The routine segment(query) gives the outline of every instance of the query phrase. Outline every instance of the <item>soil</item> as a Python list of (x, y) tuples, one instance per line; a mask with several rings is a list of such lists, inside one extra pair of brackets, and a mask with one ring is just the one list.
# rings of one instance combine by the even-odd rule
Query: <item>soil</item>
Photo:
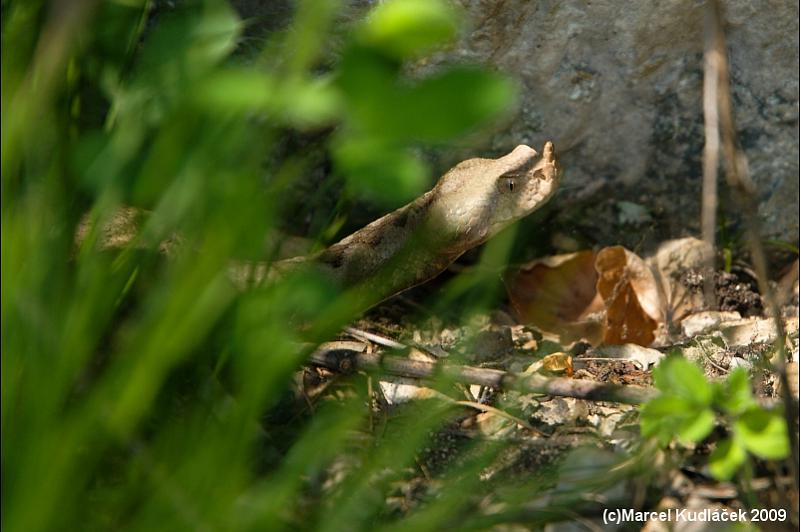
[[(396, 493), (387, 500), (387, 507), (401, 516), (438, 493), (440, 481), (452, 470), (498, 441), (504, 442), (503, 450), (481, 473), (488, 483), (511, 484), (520, 479), (540, 478), (544, 490), (562, 484), (565, 468), (597, 468), (596, 460), (621, 467), (622, 477), (608, 486), (596, 478), (590, 485), (613, 500), (630, 505), (633, 500), (643, 509), (672, 508), (721, 508), (731, 510), (750, 507), (754, 500), (770, 508), (796, 508), (786, 524), (797, 523), (798, 493), (785, 462), (767, 462), (755, 459), (749, 491), (738, 485), (712, 479), (704, 465), (717, 442), (726, 432), (721, 428), (699, 446), (674, 445), (657, 451), (639, 435), (638, 410), (631, 405), (459, 386), (437, 390), (455, 400), (489, 405), (514, 416), (510, 419), (468, 405), (458, 409), (449, 423), (431, 434), (428, 444), (417, 458), (418, 469), (397, 486)], [(352, 326), (414, 347), (411, 351), (438, 363), (470, 365), (522, 373), (549, 354), (561, 352), (570, 357), (569, 373), (557, 371), (549, 375), (620, 385), (652, 387), (652, 367), (644, 367), (635, 360), (604, 360), (585, 341), (562, 346), (541, 331), (514, 321), (509, 308), (501, 303), (495, 311), (465, 316), (456, 311), (443, 312), (434, 309), (447, 277), (395, 297), (374, 309)], [(701, 338), (659, 348), (663, 353), (701, 345), (703, 354), (696, 359), (710, 378), (723, 379), (736, 364), (751, 369), (755, 392), (762, 401), (776, 403), (781, 386), (767, 361), (773, 353), (771, 342), (760, 341), (734, 346), (717, 341), (713, 330)], [(714, 276), (719, 311), (737, 311), (742, 317), (756, 320), (764, 317), (764, 306), (751, 270), (737, 265), (728, 272), (718, 270)], [(381, 396), (381, 387), (372, 385), (374, 418), (389, 420), (404, 408)], [(700, 271), (688, 271), (681, 279), (689, 289), (702, 291), (704, 282)], [(584, 518), (600, 526), (595, 506), (588, 505)], [(796, 322), (789, 338), (796, 358), (797, 330)], [(327, 377), (315, 373), (312, 386), (317, 389)], [(796, 316), (797, 309), (789, 304), (783, 313)], [(571, 489), (588, 489), (579, 482)], [(323, 398), (326, 392), (305, 395)], [(374, 343), (369, 349), (386, 349)], [(529, 425), (514, 423), (514, 417)]]

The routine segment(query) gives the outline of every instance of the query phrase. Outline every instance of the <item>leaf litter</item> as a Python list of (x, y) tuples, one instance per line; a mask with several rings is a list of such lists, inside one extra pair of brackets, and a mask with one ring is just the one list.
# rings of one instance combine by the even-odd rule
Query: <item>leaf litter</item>
[[(757, 397), (777, 398), (779, 385), (768, 365), (774, 328), (748, 290), (740, 290), (739, 310), (708, 310), (702, 290), (707, 247), (697, 239), (687, 238), (664, 243), (653, 255), (644, 258), (620, 246), (542, 258), (507, 273), (505, 279), (510, 308), (475, 318), (467, 325), (431, 314), (420, 322), (414, 292), (390, 300), (369, 313), (353, 327), (388, 336), (410, 346), (409, 356), (416, 352), (444, 363), (505, 370), (519, 374), (536, 374), (626, 385), (652, 386), (652, 371), (668, 353), (677, 352), (699, 364), (707, 378), (720, 379), (739, 366), (751, 372)], [(648, 466), (639, 431), (637, 407), (617, 403), (525, 393), (479, 386), (452, 385), (434, 392), (423, 383), (385, 376), (373, 391), (378, 397), (373, 403), (376, 416), (392, 416), (410, 402), (450, 400), (457, 412), (448, 424), (431, 435), (430, 451), (420, 456), (420, 474), (414, 477), (415, 487), (393, 503), (412, 507), (421, 485), (435, 492), (438, 484), (430, 476), (494, 441), (506, 442), (505, 450), (482, 473), (484, 479), (513, 479), (576, 466), (575, 453), (587, 448), (613, 456), (620, 475), (627, 479), (617, 491), (618, 500), (630, 502), (640, 488), (631, 480), (635, 471)], [(691, 474), (669, 468), (667, 473), (650, 472), (649, 483), (671, 492), (674, 498), (658, 501), (662, 505), (719, 501), (718, 494), (732, 490), (703, 472)], [(796, 280), (794, 298), (787, 308), (785, 322), (795, 361), (797, 356)], [(725, 271), (714, 273), (718, 301), (730, 307), (732, 282)], [(682, 451), (689, 456), (706, 448), (702, 445)], [(755, 306), (759, 317), (752, 317), (746, 306)], [(484, 403), (492, 408), (474, 408)]]

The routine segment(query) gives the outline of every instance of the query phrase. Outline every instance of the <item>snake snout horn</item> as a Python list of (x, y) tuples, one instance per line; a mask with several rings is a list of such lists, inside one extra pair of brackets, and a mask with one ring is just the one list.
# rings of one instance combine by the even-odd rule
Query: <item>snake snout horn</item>
[(552, 141), (547, 141), (544, 146), (543, 150), (543, 154), (542, 156), (545, 161), (550, 162), (554, 162), (555, 159), (554, 154), (554, 147)]

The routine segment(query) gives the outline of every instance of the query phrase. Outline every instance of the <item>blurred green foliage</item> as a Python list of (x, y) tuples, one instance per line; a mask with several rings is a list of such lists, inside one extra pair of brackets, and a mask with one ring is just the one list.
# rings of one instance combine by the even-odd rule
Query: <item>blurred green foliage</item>
[[(339, 400), (318, 407), (312, 416), (299, 416), (290, 393), (294, 377), (314, 344), (331, 337), (362, 310), (358, 302), (309, 274), (299, 274), (242, 295), (227, 280), (230, 258), (268, 260), (264, 239), (279, 222), (289, 192), (313, 165), (312, 153), (280, 150), (285, 136), (321, 133), (335, 172), (352, 194), (395, 208), (431, 184), (431, 175), (414, 148), (446, 145), (491, 123), (514, 102), (515, 86), (501, 75), (468, 66), (441, 67), (428, 77), (410, 77), (407, 65), (457, 39), (463, 16), (445, 0), (390, 0), (357, 22), (341, 17), (343, 3), (333, 0), (300, 0), (291, 25), (242, 51), (243, 22), (225, 0), (204, 0), (156, 3), (136, 0), (8, 1), (2, 3), (2, 512), (3, 530), (262, 530), (483, 529), (502, 523), (538, 524), (572, 515), (596, 493), (647, 467), (622, 455), (602, 465), (615, 473), (575, 481), (554, 495), (555, 469), (531, 477), (484, 478), (485, 469), (503, 450), (501, 443), (461, 442), (455, 466), (435, 471), (428, 490), (410, 497), (407, 491), (435, 431), (454, 418), (453, 404), (422, 400), (377, 423), (365, 378), (353, 378)], [(484, 308), (497, 297), (497, 274), (511, 248), (514, 233), (504, 233), (488, 244), (474, 273), (456, 278), (436, 310), (461, 303), (466, 315)], [(121, 250), (101, 250), (102, 228), (124, 204), (150, 211), (133, 242)], [(739, 438), (727, 454), (764, 451), (759, 439), (774, 422), (746, 412), (737, 417)], [(180, 233), (182, 243), (166, 261), (158, 244)], [(681, 432), (694, 439), (708, 429), (706, 420)], [(83, 219), (92, 222), (79, 244), (74, 236)], [(388, 507), (391, 498), (405, 500), (406, 507)], [(322, 231), (331, 236), (341, 223), (336, 221)], [(482, 506), (491, 495), (492, 512)], [(708, 397), (694, 406), (708, 408)]]
[(643, 436), (656, 438), (663, 447), (676, 438), (684, 444), (699, 443), (706, 439), (718, 424), (727, 426), (732, 434), (719, 440), (709, 459), (709, 469), (716, 478), (729, 480), (746, 464), (748, 451), (759, 458), (775, 460), (787, 458), (789, 454), (789, 442), (786, 421), (779, 410), (768, 410), (760, 406), (752, 394), (750, 380), (746, 370), (738, 368), (731, 372), (724, 381), (711, 383), (707, 381), (699, 367), (681, 356), (672, 356), (660, 364), (654, 371), (655, 386), (663, 393), (643, 406), (641, 412), (641, 428)]
[[(369, 398), (357, 380), (355, 396), (318, 410), (312, 419), (282, 418), (291, 380), (314, 343), (327, 338), (355, 316), (359, 307), (319, 279), (302, 275), (241, 295), (226, 278), (230, 258), (264, 259), (263, 239), (277, 221), (286, 191), (309, 167), (303, 152), (277, 156), (277, 144), (287, 132), (333, 130), (328, 149), (351, 192), (398, 206), (431, 184), (427, 167), (408, 150), (423, 143), (447, 143), (488, 123), (513, 102), (513, 85), (503, 77), (477, 68), (453, 67), (426, 78), (411, 79), (404, 64), (451, 42), (457, 35), (460, 17), (446, 1), (385, 2), (360, 23), (342, 22), (336, 0), (299, 1), (292, 25), (272, 36), (257, 53), (237, 53), (243, 24), (227, 1), (181, 1), (176, 5), (136, 1), (2, 2), (2, 520), (4, 530), (261, 530), (287, 528), (362, 529), (397, 519), (385, 511), (385, 497), (407, 473), (432, 431), (452, 414), (451, 407), (419, 405), (391, 422), (368, 445), (352, 435), (368, 430)], [(123, 204), (151, 211), (133, 243), (120, 251), (101, 251), (102, 227)], [(458, 517), (469, 499), (452, 491), (415, 518), (416, 527), (433, 529)], [(466, 468), (451, 473), (471, 484), (492, 453), (478, 453)], [(344, 463), (343, 479), (322, 494), (323, 473), (336, 461)], [(158, 243), (180, 233), (182, 244), (168, 261), (158, 251)], [(93, 222), (79, 245), (74, 236), (83, 217)]]

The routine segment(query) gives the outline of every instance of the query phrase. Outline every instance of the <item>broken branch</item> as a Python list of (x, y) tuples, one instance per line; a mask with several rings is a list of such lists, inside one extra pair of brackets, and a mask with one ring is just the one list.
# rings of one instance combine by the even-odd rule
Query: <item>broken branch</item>
[(441, 378), (465, 384), (475, 384), (499, 389), (575, 398), (587, 400), (616, 402), (630, 404), (640, 404), (656, 396), (657, 392), (653, 389), (631, 385), (624, 386), (567, 378), (547, 378), (540, 375), (527, 375), (493, 369), (458, 365), (448, 365), (407, 359), (402, 357), (360, 352), (338, 348), (329, 348), (324, 344), (310, 356), (310, 363), (341, 373), (351, 373), (359, 370), (383, 373), (387, 375), (422, 380)]

